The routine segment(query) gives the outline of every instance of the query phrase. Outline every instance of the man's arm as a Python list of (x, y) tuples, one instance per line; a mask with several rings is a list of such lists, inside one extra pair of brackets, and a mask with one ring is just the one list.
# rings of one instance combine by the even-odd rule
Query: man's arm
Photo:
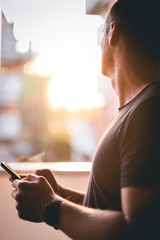
[(61, 212), (58, 226), (60, 230), (61, 230), (66, 234), (72, 239), (77, 240), (90, 240), (88, 239), (97, 240), (127, 240), (128, 231), (128, 227), (127, 222), (123, 213), (122, 212), (105, 210), (94, 209), (83, 207), (67, 201), (62, 201), (61, 206), (60, 212)]
[(125, 187), (121, 189), (122, 203), (122, 209), (129, 228), (130, 236), (129, 240), (130, 239), (135, 239), (139, 240), (146, 239), (144, 240), (153, 239), (160, 239), (159, 223), (160, 209), (160, 204), (159, 206), (160, 198), (160, 191), (159, 187)]
[[(60, 216), (58, 226), (62, 231), (74, 240), (86, 240), (90, 239), (95, 240), (113, 240), (138, 239), (136, 240), (145, 239), (153, 239), (149, 235), (152, 231), (152, 227), (156, 225), (157, 207), (157, 193), (155, 189), (132, 187), (126, 187), (121, 190), (122, 207), (122, 211), (101, 210), (88, 208), (75, 204), (64, 199), (60, 206)], [(14, 180), (12, 184), (15, 189), (12, 194), (13, 198), (17, 201), (17, 209), (20, 218), (35, 222), (42, 222), (45, 208), (45, 204), (55, 198), (56, 195), (48, 183), (45, 178), (34, 175), (30, 175), (22, 180)], [(145, 238), (141, 238), (145, 235)]]
[(152, 231), (156, 224), (156, 218), (157, 212), (152, 210), (159, 210), (156, 208), (158, 199), (156, 190), (146, 188), (130, 187), (126, 187), (121, 190), (122, 202), (122, 212), (105, 210), (92, 209), (86, 208), (70, 203), (66, 201), (62, 202), (61, 207), (61, 213), (59, 223), (59, 228), (65, 233), (75, 240), (86, 240), (90, 239), (95, 240), (108, 240), (141, 239), (151, 239), (154, 233)]

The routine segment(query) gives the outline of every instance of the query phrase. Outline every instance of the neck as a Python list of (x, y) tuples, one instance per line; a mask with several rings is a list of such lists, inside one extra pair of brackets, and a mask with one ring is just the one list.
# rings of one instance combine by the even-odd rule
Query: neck
[(130, 61), (127, 59), (128, 61), (122, 62), (124, 61), (121, 61), (115, 64), (114, 73), (111, 77), (112, 82), (112, 86), (117, 94), (119, 99), (119, 103), (120, 107), (126, 104), (130, 101), (141, 91), (148, 85), (152, 83), (153, 82), (160, 81), (160, 76), (158, 67), (152, 63), (143, 63), (138, 60), (134, 61)]

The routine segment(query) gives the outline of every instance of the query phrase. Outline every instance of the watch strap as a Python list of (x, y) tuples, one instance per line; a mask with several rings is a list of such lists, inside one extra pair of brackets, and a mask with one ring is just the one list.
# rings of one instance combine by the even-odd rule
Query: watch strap
[(43, 218), (44, 220), (44, 222), (58, 230), (57, 224), (58, 224), (60, 213), (60, 205), (61, 203), (64, 199), (61, 197), (56, 195), (54, 199), (50, 202), (47, 204), (46, 205)]

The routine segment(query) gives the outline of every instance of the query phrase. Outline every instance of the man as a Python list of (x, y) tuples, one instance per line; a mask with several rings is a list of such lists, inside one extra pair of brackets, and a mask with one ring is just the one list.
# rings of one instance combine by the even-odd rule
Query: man
[(27, 175), (21, 180), (15, 180), (11, 183), (15, 189), (12, 193), (13, 198), (16, 200), (19, 217), (26, 220), (36, 222), (45, 222), (52, 226), (61, 230), (73, 239), (87, 240), (92, 239), (92, 240), (153, 239), (160, 239), (159, 226), (159, 218), (160, 208), (159, 203), (160, 181), (160, 76), (159, 61), (160, 63), (160, 52), (159, 43), (160, 41), (158, 0), (152, 1), (118, 0), (111, 8), (108, 14), (104, 27), (104, 33), (101, 45), (102, 51), (102, 73), (111, 78), (112, 85), (118, 95), (120, 108), (118, 113), (102, 137), (95, 153), (88, 189), (85, 194), (64, 188), (57, 183), (52, 173), (48, 170), (37, 170), (34, 175)]

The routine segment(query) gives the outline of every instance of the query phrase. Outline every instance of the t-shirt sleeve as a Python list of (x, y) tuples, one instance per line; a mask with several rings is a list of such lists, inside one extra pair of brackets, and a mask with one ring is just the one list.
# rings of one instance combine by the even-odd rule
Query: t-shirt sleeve
[(149, 99), (139, 105), (137, 108), (125, 122), (123, 128), (123, 133), (120, 140), (120, 150), (121, 172), (121, 188), (128, 186), (150, 186), (155, 187), (160, 185), (160, 99), (155, 98)]

